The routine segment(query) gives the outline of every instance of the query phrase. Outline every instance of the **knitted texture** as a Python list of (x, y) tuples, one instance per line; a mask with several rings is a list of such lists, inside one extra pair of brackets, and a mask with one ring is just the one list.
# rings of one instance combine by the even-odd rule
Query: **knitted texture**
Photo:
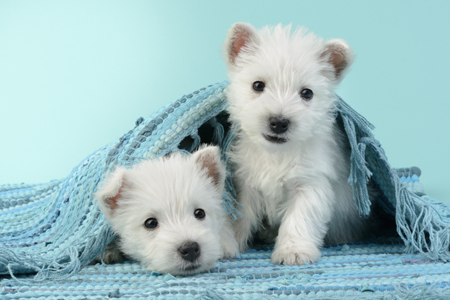
[[(117, 165), (130, 166), (142, 160), (158, 157), (173, 151), (193, 151), (201, 142), (217, 144), (221, 147), (223, 160), (227, 161), (226, 153), (234, 137), (233, 130), (227, 122), (225, 90), (227, 83), (223, 82), (202, 89), (173, 102), (145, 119), (139, 117), (135, 127), (119, 139), (95, 152), (79, 164), (66, 179), (43, 184), (33, 185), (0, 185), (0, 274), (11, 274), (36, 273), (32, 278), (34, 282), (53, 280), (65, 280), (77, 273), (102, 251), (115, 238), (109, 226), (92, 199), (98, 184)], [(450, 210), (446, 205), (426, 199), (408, 190), (423, 192), (417, 178), (413, 178), (411, 171), (391, 169), (380, 145), (371, 133), (372, 125), (340, 99), (337, 106), (336, 115), (337, 121), (347, 135), (351, 146), (351, 173), (349, 181), (353, 188), (355, 201), (362, 215), (366, 215), (371, 211), (366, 184), (371, 177), (383, 193), (378, 202), (385, 211), (394, 215), (398, 232), (406, 247), (401, 248), (407, 253), (420, 253), (423, 259), (450, 259), (449, 249), (450, 235), (449, 225)], [(234, 205), (235, 192), (232, 183), (232, 174), (228, 174), (224, 194), (224, 208), (235, 218), (242, 216)], [(396, 172), (403, 172), (399, 178)], [(413, 190), (411, 185), (420, 190)]]
[(208, 272), (185, 277), (168, 275), (149, 271), (136, 262), (128, 261), (121, 264), (110, 265), (100, 264), (85, 267), (77, 274), (65, 280), (56, 282), (46, 281), (39, 284), (28, 282), (26, 276), (18, 276), (23, 283), (10, 279), (0, 280), (0, 299), (80, 299), (218, 299), (271, 299), (275, 298), (290, 299), (324, 299), (359, 300), (364, 299), (431, 300), (438, 299), (447, 300), (450, 296), (450, 263), (432, 261), (419, 254), (405, 254), (403, 242), (400, 238), (380, 238), (358, 243), (339, 245), (328, 245), (321, 249), (323, 256), (317, 263), (300, 266), (285, 266), (272, 264), (270, 257), (273, 246), (259, 246), (233, 259), (221, 260)]

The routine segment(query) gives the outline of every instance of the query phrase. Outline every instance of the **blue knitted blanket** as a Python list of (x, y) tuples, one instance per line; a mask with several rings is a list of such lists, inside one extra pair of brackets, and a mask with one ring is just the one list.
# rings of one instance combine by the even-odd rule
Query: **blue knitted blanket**
[[(227, 161), (226, 152), (234, 138), (233, 129), (227, 121), (225, 89), (228, 83), (222, 82), (197, 91), (169, 104), (145, 119), (139, 117), (134, 128), (117, 140), (94, 152), (73, 169), (67, 178), (42, 184), (6, 184), (0, 186), (0, 274), (24, 278), (33, 283), (54, 281), (65, 282), (79, 278), (76, 274), (99, 254), (114, 237), (109, 225), (93, 201), (93, 195), (99, 182), (117, 165), (130, 166), (142, 160), (154, 158), (175, 151), (192, 151), (201, 143), (212, 143), (221, 146), (224, 161)], [(374, 127), (340, 98), (336, 112), (337, 121), (347, 135), (351, 146), (351, 174), (349, 180), (354, 192), (354, 199), (362, 215), (367, 215), (371, 210), (366, 185), (369, 180), (373, 180), (382, 192), (379, 203), (385, 213), (395, 216), (396, 229), (399, 236), (395, 243), (395, 253), (404, 253), (408, 259), (428, 261), (440, 260), (439, 265), (450, 259), (450, 208), (423, 195), (418, 178), (417, 170), (399, 170), (391, 169), (381, 145), (374, 137), (371, 131)], [(268, 287), (270, 291), (280, 291), (290, 283), (304, 280), (303, 275), (296, 275), (299, 267), (272, 265), (267, 261), (271, 247), (253, 249), (255, 257), (261, 254), (266, 260), (261, 268), (272, 268), (276, 274), (282, 273), (287, 283)], [(233, 207), (235, 193), (232, 183), (232, 174), (228, 174), (224, 194), (224, 208), (235, 218), (240, 217), (240, 212)], [(226, 280), (248, 281), (244, 274), (238, 272), (235, 276), (227, 275)], [(148, 273), (149, 278), (153, 278), (163, 286), (167, 278), (158, 274)], [(330, 245), (323, 249), (326, 258), (328, 251), (342, 250), (342, 245)], [(214, 280), (225, 280), (219, 271), (213, 269), (209, 274), (218, 273)], [(216, 295), (214, 291), (203, 288), (201, 295)], [(8, 294), (6, 285), (0, 284), (4, 295)], [(309, 279), (315, 273), (308, 273)], [(316, 268), (312, 265), (303, 268)], [(139, 272), (148, 272), (141, 268)], [(218, 262), (219, 269), (223, 262)], [(126, 268), (129, 264), (120, 267)]]

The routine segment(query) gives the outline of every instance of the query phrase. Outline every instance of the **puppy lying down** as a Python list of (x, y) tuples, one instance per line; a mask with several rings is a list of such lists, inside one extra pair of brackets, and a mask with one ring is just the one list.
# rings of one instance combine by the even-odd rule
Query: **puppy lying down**
[(104, 261), (110, 263), (123, 260), (121, 252), (144, 265), (150, 270), (177, 275), (188, 275), (209, 270), (219, 258), (236, 256), (239, 252), (230, 222), (222, 205), (222, 196), (226, 170), (220, 159), (219, 147), (207, 146), (190, 155), (184, 155), (180, 153), (174, 153), (167, 157), (144, 161), (135, 165), (130, 170), (120, 166), (104, 181), (95, 195), (100, 208), (118, 236), (117, 242), (109, 245), (104, 252)]

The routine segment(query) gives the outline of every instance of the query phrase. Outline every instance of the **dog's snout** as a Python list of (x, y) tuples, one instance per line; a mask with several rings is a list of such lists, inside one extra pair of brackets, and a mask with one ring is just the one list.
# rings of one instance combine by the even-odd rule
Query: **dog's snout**
[(178, 251), (182, 258), (191, 262), (192, 262), (200, 256), (200, 247), (198, 243), (196, 242), (188, 242), (184, 244), (178, 249)]
[(290, 121), (288, 119), (277, 117), (271, 117), (269, 120), (270, 128), (272, 132), (276, 134), (280, 134), (285, 133), (288, 129)]

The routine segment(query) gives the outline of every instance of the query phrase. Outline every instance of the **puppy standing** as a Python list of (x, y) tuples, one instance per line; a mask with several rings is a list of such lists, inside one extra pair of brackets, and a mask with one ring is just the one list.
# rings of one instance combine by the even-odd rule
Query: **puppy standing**
[(235, 168), (235, 181), (239, 202), (243, 207), (244, 216), (235, 225), (236, 237), (241, 250), (245, 249), (253, 234), (264, 227), (263, 222), (273, 229), (279, 229), (272, 257), (273, 262), (291, 265), (313, 262), (321, 257), (320, 249), (326, 235), (329, 242), (344, 242), (361, 238), (368, 229), (367, 220), (360, 217), (352, 195), (352, 190), (347, 181), (350, 171), (349, 150), (344, 138), (336, 127), (334, 114), (337, 99), (334, 90), (349, 68), (354, 58), (352, 51), (345, 41), (336, 39), (325, 42), (301, 28), (290, 35), (290, 27), (264, 28), (258, 32), (251, 24), (237, 23), (232, 26), (226, 41), (226, 60), (229, 70), (230, 84), (228, 90), (229, 111), (231, 120), (238, 128), (238, 133), (230, 154), (230, 159)]
[[(101, 186), (95, 195), (99, 206), (119, 237), (119, 247), (122, 252), (146, 266), (148, 269), (175, 275), (186, 275), (209, 270), (221, 257), (233, 257), (239, 253), (238, 246), (228, 219), (222, 205), (222, 196), (225, 178), (225, 167), (220, 159), (219, 147), (207, 147), (199, 150), (190, 156), (174, 153), (167, 157), (142, 162), (129, 169), (118, 167)], [(109, 247), (104, 255), (118, 258), (116, 249)]]

